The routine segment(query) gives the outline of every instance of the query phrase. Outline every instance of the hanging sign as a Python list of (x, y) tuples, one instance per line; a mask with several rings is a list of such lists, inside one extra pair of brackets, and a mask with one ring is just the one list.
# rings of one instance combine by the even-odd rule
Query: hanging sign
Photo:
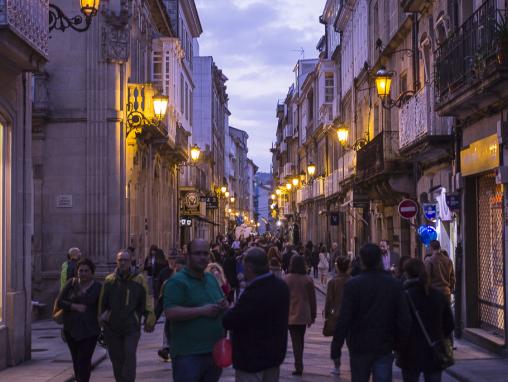
[(460, 198), (458, 193), (455, 193), (451, 194), (447, 194), (446, 197), (446, 203), (449, 209), (453, 211), (461, 210), (460, 209)]
[(437, 218), (437, 206), (436, 204), (428, 203), (424, 203), (422, 207), (424, 215), (427, 220), (436, 220)]
[(400, 202), (398, 207), (398, 211), (401, 217), (405, 219), (411, 219), (415, 217), (418, 212), (418, 204), (414, 201), (410, 199), (405, 199)]
[(333, 212), (332, 212), (330, 216), (331, 218), (330, 225), (333, 226), (338, 226), (339, 224), (339, 213)]

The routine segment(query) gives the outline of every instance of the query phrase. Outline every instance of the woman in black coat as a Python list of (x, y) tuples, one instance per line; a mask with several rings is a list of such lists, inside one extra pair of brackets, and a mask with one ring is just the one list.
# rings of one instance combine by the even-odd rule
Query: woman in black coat
[[(404, 284), (405, 291), (411, 299), (422, 320), (426, 330), (432, 342), (451, 337), (454, 327), (454, 323), (450, 305), (443, 293), (429, 286), (429, 281), (423, 262), (418, 259), (410, 259), (405, 263), (404, 268), (407, 278)], [(412, 308), (412, 315), (411, 333), (407, 346), (401, 350), (397, 358), (397, 364), (402, 370), (403, 382), (418, 382), (419, 376), (423, 373), (425, 382), (440, 382), (442, 370), (433, 357), (433, 351), (429, 345)]]
[(90, 259), (81, 259), (76, 266), (76, 270), (78, 277), (68, 280), (57, 299), (56, 304), (59, 309), (63, 309), (63, 313), (64, 335), (72, 357), (75, 378), (77, 382), (89, 382), (92, 367), (91, 362), (92, 358), (100, 331), (97, 317), (98, 315), (98, 302), (101, 289), (101, 284), (94, 280), (95, 265)]

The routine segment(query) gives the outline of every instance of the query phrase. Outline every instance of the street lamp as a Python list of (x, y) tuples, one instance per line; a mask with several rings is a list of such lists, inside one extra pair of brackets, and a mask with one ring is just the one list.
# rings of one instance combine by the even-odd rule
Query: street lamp
[(158, 120), (162, 120), (164, 117), (166, 113), (167, 108), (169, 99), (169, 97), (161, 94), (158, 94), (153, 97), (153, 103), (154, 113)]
[(198, 161), (201, 153), (201, 150), (199, 146), (196, 145), (198, 144), (194, 144), (191, 148), (190, 152), (191, 154), (191, 159), (194, 163)]
[(392, 100), (390, 96), (391, 89), (392, 79), (395, 73), (387, 70), (383, 67), (377, 71), (374, 77), (378, 96), (382, 102), (382, 106), (386, 109), (392, 109), (395, 105), (399, 108), (403, 105), (408, 98), (412, 97), (416, 93), (412, 90), (408, 90), (399, 95), (399, 96), (396, 100)]
[(227, 191), (227, 186), (221, 186), (221, 189), (220, 190), (222, 194), (225, 194)]
[(349, 131), (346, 127), (342, 125), (342, 126), (338, 128), (337, 133), (339, 142), (343, 145), (346, 145), (348, 141)]
[(276, 195), (279, 196), (282, 194), (282, 190), (278, 188), (275, 190)]
[(287, 184), (286, 182), (286, 188), (289, 192), (292, 188), (292, 185), (289, 181)]
[(276, 199), (276, 195), (275, 194), (271, 194), (270, 197), (273, 201), (274, 200)]
[(296, 187), (298, 186), (300, 181), (298, 177), (296, 177), (292, 179), (292, 184), (295, 188)]
[(231, 203), (234, 203), (235, 201), (235, 197), (233, 196), (232, 195), (230, 199)]
[(229, 191), (226, 191), (224, 194), (225, 197), (228, 198), (229, 198), (230, 194)]
[[(126, 122), (126, 137), (130, 134), (132, 130), (140, 128), (144, 126), (159, 126), (164, 118), (166, 113), (169, 100), (167, 96), (157, 94), (152, 97), (153, 117), (144, 114), (145, 109), (135, 108), (135, 102), (129, 102), (127, 105), (128, 112)], [(137, 86), (142, 87), (145, 85), (134, 85)]]
[(313, 177), (316, 171), (316, 165), (313, 163), (311, 161), (307, 167), (307, 171), (310, 177)]
[[(57, 6), (53, 4), (49, 4), (49, 30), (50, 32), (55, 29), (59, 30), (63, 32), (67, 29), (70, 28), (78, 32), (83, 32), (89, 29), (93, 17), (96, 16), (99, 8), (100, 0), (80, 0), (80, 8), (84, 18), (80, 15), (72, 17), (66, 16), (62, 10)], [(80, 25), (84, 22), (84, 25)]]

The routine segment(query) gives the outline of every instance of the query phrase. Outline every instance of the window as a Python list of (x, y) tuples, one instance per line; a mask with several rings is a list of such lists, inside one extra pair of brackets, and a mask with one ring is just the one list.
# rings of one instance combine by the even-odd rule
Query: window
[(325, 76), (325, 103), (332, 103), (334, 99), (334, 74), (332, 73), (326, 73)]
[(184, 81), (183, 74), (181, 74), (180, 79), (180, 103), (182, 117), (184, 114)]
[(189, 122), (189, 88), (187, 83), (185, 83), (185, 117)]
[(312, 122), (313, 120), (313, 106), (314, 102), (313, 91), (309, 92), (307, 100), (308, 100), (308, 107), (307, 105), (308, 111), (308, 122)]

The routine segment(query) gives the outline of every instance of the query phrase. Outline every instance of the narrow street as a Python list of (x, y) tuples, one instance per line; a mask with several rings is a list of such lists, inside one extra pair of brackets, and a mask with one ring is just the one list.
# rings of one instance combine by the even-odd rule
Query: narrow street
[[(304, 381), (308, 382), (329, 381), (350, 381), (349, 360), (345, 346), (343, 350), (343, 365), (341, 377), (330, 374), (333, 365), (329, 359), (329, 347), (331, 339), (322, 336), (323, 319), (320, 313), (324, 306), (324, 295), (317, 290), (318, 316), (316, 323), (308, 331), (306, 335), (306, 343), (304, 357), (304, 375), (300, 377), (292, 376), (293, 366), (293, 357), (289, 340), (287, 357), (282, 367), (281, 377), (280, 381)], [(171, 363), (161, 362), (156, 353), (161, 344), (162, 327), (160, 323), (153, 334), (144, 334), (138, 348), (138, 356), (137, 381), (147, 382), (152, 381), (172, 380)], [(107, 359), (92, 373), (92, 382), (114, 381), (111, 364)], [(223, 371), (221, 381), (229, 382), (234, 381), (234, 371), (231, 367)], [(394, 381), (402, 381), (401, 376), (398, 368), (394, 366)], [(447, 375), (443, 375), (443, 382), (457, 381)]]

